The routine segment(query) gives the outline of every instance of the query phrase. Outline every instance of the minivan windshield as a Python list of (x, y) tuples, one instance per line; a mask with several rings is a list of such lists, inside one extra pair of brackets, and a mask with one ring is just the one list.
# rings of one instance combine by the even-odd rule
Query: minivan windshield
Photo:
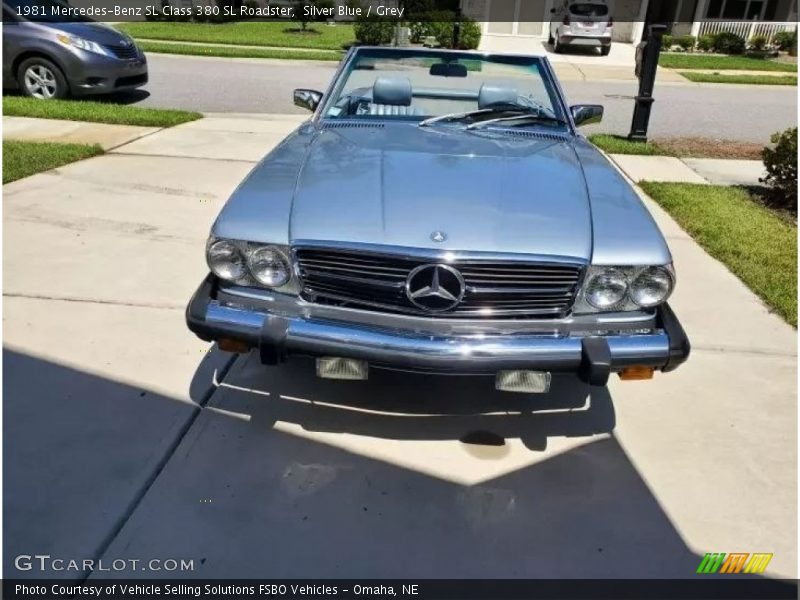
[[(565, 118), (560, 108), (557, 95), (540, 58), (533, 56), (504, 56), (452, 51), (435, 51), (419, 49), (359, 48), (348, 62), (323, 110), (325, 118), (374, 118), (419, 121), (436, 121), (435, 117), (449, 116), (479, 111), (484, 118), (495, 118), (499, 109), (533, 112), (547, 118), (549, 125), (564, 124)], [(441, 119), (442, 123), (458, 119)]]
[(572, 14), (581, 17), (602, 17), (608, 15), (608, 8), (605, 4), (585, 3), (579, 3), (575, 4), (572, 4), (569, 9)]

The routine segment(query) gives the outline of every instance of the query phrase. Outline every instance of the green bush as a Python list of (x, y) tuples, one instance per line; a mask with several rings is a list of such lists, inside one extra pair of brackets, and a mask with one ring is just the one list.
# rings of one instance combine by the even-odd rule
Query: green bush
[(797, 172), (798, 152), (797, 139), (799, 130), (795, 127), (772, 135), (771, 141), (775, 148), (768, 146), (762, 150), (762, 158), (768, 175), (760, 180), (772, 188), (776, 202), (779, 206), (797, 212)]
[(697, 49), (708, 52), (714, 49), (714, 43), (715, 39), (713, 35), (702, 35), (697, 40)]
[(430, 29), (426, 21), (416, 20), (418, 17), (412, 17), (408, 24), (410, 32), (409, 35), (411, 42), (416, 44), (421, 43), (423, 39), (431, 34), (429, 33)]
[(773, 39), (773, 43), (781, 50), (785, 51), (789, 51), (795, 44), (795, 38), (796, 32), (792, 31), (782, 31), (777, 33), (776, 33)]
[[(461, 25), (457, 49), (466, 50), (472, 50), (477, 49), (480, 43), (481, 35), (481, 30), (479, 24), (475, 21), (467, 17), (462, 17), (460, 21)], [(432, 29), (431, 33), (436, 39), (440, 46), (447, 48), (453, 48), (454, 20), (447, 21), (433, 21), (429, 23)]]
[(674, 40), (672, 35), (668, 34), (664, 34), (662, 37), (662, 48), (665, 50), (670, 50), (674, 43)]
[(731, 32), (720, 32), (714, 36), (714, 50), (719, 53), (736, 55), (745, 53), (746, 43), (743, 37)]
[(678, 45), (685, 51), (690, 51), (694, 49), (697, 40), (695, 36), (689, 35), (684, 35), (679, 37), (675, 40)]
[(750, 43), (750, 49), (758, 51), (763, 51), (767, 44), (767, 37), (762, 35), (758, 35), (751, 38)]
[(354, 25), (354, 32), (357, 42), (364, 45), (377, 45), (388, 44), (393, 40), (395, 29), (395, 23), (391, 21), (375, 16), (367, 18), (365, 17), (357, 19)]

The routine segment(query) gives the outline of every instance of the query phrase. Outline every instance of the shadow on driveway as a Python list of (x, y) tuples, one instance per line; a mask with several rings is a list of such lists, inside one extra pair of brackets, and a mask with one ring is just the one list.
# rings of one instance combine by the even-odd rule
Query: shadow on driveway
[(253, 356), (238, 359), (206, 404), (220, 357), (212, 353), (201, 363), (192, 383), (192, 404), (7, 349), (4, 353), (5, 577), (84, 576), (80, 573), (15, 571), (12, 558), (18, 554), (43, 554), (70, 559), (193, 559), (193, 572), (103, 572), (100, 577), (285, 578), (300, 577), (507, 578), (635, 577), (686, 578), (693, 575), (701, 557), (688, 548), (613, 435), (614, 411), (607, 389), (595, 390), (587, 406), (587, 387), (557, 378), (552, 394), (540, 399), (496, 393), (483, 378), (456, 379), (375, 372), (368, 383), (351, 385), (314, 379), (309, 364), (299, 363), (283, 369), (264, 369)]

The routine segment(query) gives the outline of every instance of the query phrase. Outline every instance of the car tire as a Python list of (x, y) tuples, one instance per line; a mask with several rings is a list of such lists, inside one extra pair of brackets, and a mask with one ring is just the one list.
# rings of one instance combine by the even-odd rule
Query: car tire
[(610, 46), (605, 46), (601, 47), (601, 56), (608, 56), (610, 52)]
[(40, 99), (56, 99), (65, 98), (69, 93), (69, 85), (61, 69), (50, 60), (40, 57), (33, 57), (23, 61), (20, 65), (17, 74), (17, 80), (19, 88), (25, 95)]
[(563, 49), (561, 45), (558, 41), (558, 37), (555, 37), (553, 43), (553, 52), (559, 54), (563, 52)]

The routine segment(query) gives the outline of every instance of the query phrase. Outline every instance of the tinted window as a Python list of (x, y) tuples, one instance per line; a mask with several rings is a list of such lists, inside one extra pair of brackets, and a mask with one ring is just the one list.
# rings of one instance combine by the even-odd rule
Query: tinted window
[(601, 4), (580, 3), (571, 5), (569, 10), (574, 15), (582, 17), (600, 17), (608, 15), (608, 6)]

